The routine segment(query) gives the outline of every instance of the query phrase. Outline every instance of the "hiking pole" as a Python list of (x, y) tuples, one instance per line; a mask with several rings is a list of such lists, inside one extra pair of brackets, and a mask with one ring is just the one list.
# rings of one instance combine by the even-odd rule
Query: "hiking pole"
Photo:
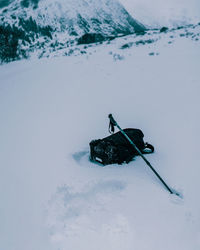
[(150, 163), (144, 156), (138, 148), (125, 132), (124, 132), (118, 124), (114, 119), (112, 115), (113, 114), (109, 114), (110, 124), (112, 131), (114, 130), (114, 126), (116, 126), (129, 142), (132, 146), (135, 149), (145, 162), (150, 168), (162, 183), (170, 193), (171, 194), (176, 194), (177, 196), (181, 196), (177, 193), (172, 191), (173, 190), (169, 188), (169, 187), (157, 172), (152, 166)]

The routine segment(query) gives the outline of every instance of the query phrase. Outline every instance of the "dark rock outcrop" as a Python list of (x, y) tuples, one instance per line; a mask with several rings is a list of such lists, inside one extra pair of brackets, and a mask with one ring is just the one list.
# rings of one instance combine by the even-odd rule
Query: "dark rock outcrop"
[(85, 34), (78, 39), (78, 44), (86, 44), (95, 43), (102, 42), (108, 39), (109, 38), (104, 37), (102, 34), (94, 33), (87, 33)]

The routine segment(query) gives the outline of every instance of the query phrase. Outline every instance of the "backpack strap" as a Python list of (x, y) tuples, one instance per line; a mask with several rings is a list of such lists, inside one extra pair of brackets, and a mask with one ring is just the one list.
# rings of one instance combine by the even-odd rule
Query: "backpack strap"
[(145, 146), (142, 152), (144, 154), (154, 153), (152, 152), (154, 152), (154, 148), (153, 145), (152, 145), (147, 142), (146, 141)]

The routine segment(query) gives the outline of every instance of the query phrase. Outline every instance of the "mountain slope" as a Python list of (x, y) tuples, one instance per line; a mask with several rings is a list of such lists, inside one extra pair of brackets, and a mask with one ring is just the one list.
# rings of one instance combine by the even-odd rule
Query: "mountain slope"
[(32, 17), (36, 21), (39, 26), (50, 26), (54, 31), (61, 32), (65, 32), (65, 35), (81, 35), (87, 32), (92, 32), (101, 33), (105, 35), (117, 35), (120, 33), (125, 34), (143, 30), (144, 26), (140, 24), (130, 16), (123, 6), (116, 0), (99, 0), (91, 1), (79, 0), (75, 1), (71, 0), (47, 0), (33, 1), (16, 0), (10, 4), (7, 8), (2, 11), (4, 22), (6, 22), (18, 25), (19, 23), (18, 19), (22, 18), (26, 20)]
[[(145, 30), (145, 27), (130, 16), (123, 6), (116, 0), (78, 0), (76, 1), (70, 0), (13, 0), (7, 7), (4, 5), (0, 12), (0, 26), (2, 27), (1, 32), (4, 36), (0, 38), (3, 41), (11, 41), (9, 47), (13, 47), (12, 43), (14, 38), (17, 44), (19, 57), (24, 55), (25, 50), (28, 57), (28, 51), (33, 51), (37, 49), (44, 51), (44, 48), (52, 47), (56, 50), (67, 46), (79, 37), (88, 33), (94, 33), (101, 34), (104, 39), (107, 37), (115, 37), (121, 35), (125, 35), (137, 32), (141, 32)], [(3, 51), (5, 51), (9, 48), (4, 48)], [(4, 47), (0, 44), (2, 49)], [(1, 58), (4, 57), (0, 55)]]

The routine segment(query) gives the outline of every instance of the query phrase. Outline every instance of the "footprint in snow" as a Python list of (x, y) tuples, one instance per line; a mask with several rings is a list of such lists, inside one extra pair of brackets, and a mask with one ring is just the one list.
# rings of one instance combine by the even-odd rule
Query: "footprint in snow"
[(79, 230), (84, 230), (85, 225), (92, 230), (97, 227), (101, 227), (105, 224), (107, 224), (108, 220), (113, 217), (113, 213), (110, 208), (110, 205), (112, 205), (113, 199), (117, 199), (122, 191), (126, 188), (126, 184), (124, 182), (116, 180), (110, 180), (106, 181), (102, 181), (94, 184), (89, 184), (81, 189), (79, 192), (74, 192), (72, 188), (68, 186), (59, 187), (55, 195), (54, 195), (49, 203), (47, 221), (53, 238), (59, 232), (67, 236), (71, 235), (72, 233), (79, 234)]

